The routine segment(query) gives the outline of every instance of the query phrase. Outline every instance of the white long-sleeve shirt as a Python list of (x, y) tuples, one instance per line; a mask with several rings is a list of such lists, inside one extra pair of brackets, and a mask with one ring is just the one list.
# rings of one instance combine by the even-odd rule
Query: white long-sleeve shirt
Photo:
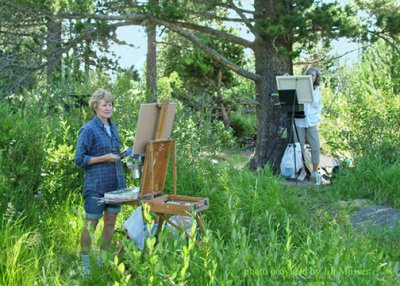
[(322, 109), (322, 96), (317, 86), (313, 91), (313, 102), (309, 103), (304, 103), (304, 108), (305, 118), (296, 118), (295, 121), (297, 127), (307, 128), (310, 127), (317, 126), (317, 125), (320, 120), (321, 113)]

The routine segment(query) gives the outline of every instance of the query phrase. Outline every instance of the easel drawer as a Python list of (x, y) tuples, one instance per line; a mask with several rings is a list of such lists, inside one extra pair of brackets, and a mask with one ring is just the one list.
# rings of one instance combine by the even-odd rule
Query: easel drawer
[(177, 214), (186, 215), (197, 212), (200, 212), (209, 208), (209, 202), (208, 198), (203, 198), (186, 196), (170, 195), (164, 195), (153, 199), (143, 200), (140, 202), (149, 204), (151, 211), (156, 213), (173, 214)]

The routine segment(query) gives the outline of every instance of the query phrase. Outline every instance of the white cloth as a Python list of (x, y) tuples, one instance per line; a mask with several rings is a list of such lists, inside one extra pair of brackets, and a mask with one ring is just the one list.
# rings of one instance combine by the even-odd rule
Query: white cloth
[(143, 250), (145, 242), (146, 237), (146, 233), (144, 228), (144, 224), (142, 210), (142, 206), (138, 206), (135, 210), (130, 216), (124, 223), (123, 225), (126, 230), (127, 230), (128, 234), (128, 235), (134, 242), (138, 248), (139, 250)]
[(322, 96), (317, 86), (313, 91), (313, 102), (309, 103), (304, 103), (304, 108), (305, 118), (296, 118), (295, 121), (296, 126), (299, 127), (306, 128), (316, 126), (320, 120), (321, 113), (322, 109)]
[(110, 125), (104, 125), (105, 128), (107, 133), (109, 136), (110, 138), (111, 136), (111, 130)]

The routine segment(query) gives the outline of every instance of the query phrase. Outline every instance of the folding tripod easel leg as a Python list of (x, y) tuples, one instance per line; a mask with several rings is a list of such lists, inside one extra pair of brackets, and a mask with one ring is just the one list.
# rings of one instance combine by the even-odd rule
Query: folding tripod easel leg
[[(160, 218), (158, 227), (157, 234), (158, 235), (162, 228), (162, 225), (164, 221), (168, 224), (175, 228), (179, 231), (184, 233), (188, 238), (189, 238), (193, 237), (187, 233), (186, 230), (183, 229), (170, 220), (165, 214), (157, 213), (155, 214), (159, 216), (159, 218)], [(196, 219), (198, 223), (200, 230), (204, 235), (205, 231), (205, 224), (200, 212), (197, 212), (195, 216)]]

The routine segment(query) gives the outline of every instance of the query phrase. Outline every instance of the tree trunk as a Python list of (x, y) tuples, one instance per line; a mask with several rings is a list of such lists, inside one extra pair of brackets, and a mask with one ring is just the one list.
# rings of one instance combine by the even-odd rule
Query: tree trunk
[(228, 112), (228, 108), (226, 106), (224, 102), (220, 103), (220, 108), (222, 116), (225, 129), (227, 130), (231, 127), (231, 123)]
[(89, 77), (90, 68), (90, 64), (91, 46), (91, 40), (92, 39), (88, 38), (83, 41), (84, 48), (84, 72), (86, 77)]
[(223, 121), (225, 129), (228, 130), (231, 126), (231, 122), (229, 116), (229, 114), (226, 102), (225, 101), (223, 98), (221, 90), (222, 80), (222, 73), (221, 69), (219, 69), (217, 79), (217, 83), (216, 88), (217, 94), (219, 99), (216, 101), (219, 101), (220, 108)]
[(52, 17), (48, 17), (47, 22), (47, 81), (49, 84), (60, 79), (61, 78), (62, 64), (62, 53), (60, 52), (61, 48), (61, 36), (62, 24), (58, 21), (56, 22)]
[[(278, 170), (285, 146), (287, 142), (279, 138), (279, 130), (281, 119), (280, 106), (275, 104), (280, 100), (276, 97), (270, 95), (277, 91), (276, 84), (276, 76), (284, 74), (286, 72), (292, 73), (292, 62), (290, 58), (279, 55), (275, 45), (277, 44), (277, 39), (272, 39), (265, 36), (264, 37), (258, 36), (255, 40), (255, 46), (254, 50), (256, 74), (260, 75), (262, 79), (255, 82), (255, 97), (256, 101), (257, 131), (256, 146), (248, 164), (251, 169), (258, 169), (269, 163), (274, 171)], [(255, 16), (262, 20), (272, 16), (274, 8), (269, 5), (274, 5), (271, 1), (255, 1), (256, 11), (261, 11)], [(287, 46), (291, 43), (283, 43)]]
[[(146, 27), (147, 37), (147, 47), (146, 70), (146, 74), (147, 96), (147, 100), (150, 102), (157, 102), (157, 70), (156, 47), (156, 25), (152, 24), (153, 23), (148, 23)], [(149, 3), (157, 4), (159, 0), (150, 0)]]

